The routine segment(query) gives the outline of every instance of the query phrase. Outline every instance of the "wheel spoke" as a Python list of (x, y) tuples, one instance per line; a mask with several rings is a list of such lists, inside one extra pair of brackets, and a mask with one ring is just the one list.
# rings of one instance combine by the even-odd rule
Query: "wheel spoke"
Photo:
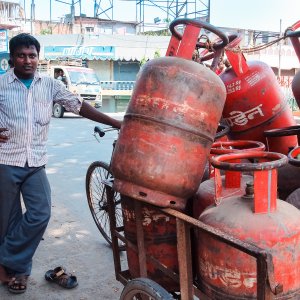
[[(113, 179), (112, 174), (108, 172), (109, 167), (106, 163), (100, 162), (94, 162), (89, 168), (87, 173), (86, 184), (86, 191), (90, 209), (94, 220), (99, 230), (108, 243), (111, 244), (111, 239), (110, 220), (108, 210), (107, 189), (105, 185), (104, 181), (108, 179), (108, 180)], [(119, 227), (123, 226), (123, 221), (121, 205), (120, 194), (114, 191), (115, 214), (116, 222), (116, 226)], [(121, 246), (124, 244), (120, 242)]]

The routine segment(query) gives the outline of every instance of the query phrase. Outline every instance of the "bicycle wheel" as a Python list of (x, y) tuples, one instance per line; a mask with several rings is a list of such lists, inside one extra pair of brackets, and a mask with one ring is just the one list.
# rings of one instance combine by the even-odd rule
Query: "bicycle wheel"
[[(96, 161), (91, 164), (88, 169), (86, 175), (86, 190), (87, 198), (90, 210), (93, 218), (100, 232), (105, 239), (110, 245), (112, 244), (111, 235), (110, 222), (109, 218), (107, 197), (105, 183), (104, 185), (104, 180), (112, 180), (113, 177), (109, 170), (109, 166), (106, 162)], [(116, 221), (116, 226), (119, 227), (123, 225), (122, 213), (120, 201), (120, 194), (116, 192), (114, 194), (115, 211)]]
[(147, 278), (137, 278), (128, 282), (124, 288), (121, 295), (120, 300), (174, 300), (174, 299), (171, 294), (168, 293), (165, 289), (155, 282)]

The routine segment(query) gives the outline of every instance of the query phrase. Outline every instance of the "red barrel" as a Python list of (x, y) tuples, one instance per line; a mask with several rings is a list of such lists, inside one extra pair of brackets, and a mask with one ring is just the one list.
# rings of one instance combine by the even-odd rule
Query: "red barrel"
[[(220, 76), (226, 86), (227, 96), (223, 114), (224, 119), (231, 128), (229, 135), (230, 139), (240, 139), (260, 141), (265, 143), (265, 139), (263, 132), (270, 129), (291, 126), (296, 124), (291, 111), (277, 80), (272, 70), (267, 64), (257, 61), (246, 61), (245, 57), (238, 47), (240, 41), (240, 37), (236, 37), (226, 48), (226, 55), (232, 66)], [(296, 137), (290, 136), (280, 140), (274, 139), (269, 144), (270, 151), (285, 153), (287, 148), (296, 146), (297, 142)]]
[[(209, 206), (215, 203), (215, 190), (214, 169), (209, 163), (210, 175), (210, 179), (207, 180), (201, 183), (196, 193), (193, 197), (193, 217), (198, 218), (203, 211)], [(242, 140), (237, 140), (233, 141), (217, 142), (213, 143), (210, 154), (211, 157), (218, 155), (230, 153), (234, 153), (248, 151), (265, 151), (265, 145), (261, 142)], [(241, 195), (244, 193), (246, 185), (253, 182), (253, 177), (249, 175), (243, 175), (239, 172), (233, 172), (227, 171), (222, 177), (223, 194), (222, 195), (223, 198), (227, 198), (233, 196)]]
[[(216, 198), (220, 205), (207, 208), (201, 215), (199, 220), (236, 238), (254, 245), (272, 255), (273, 269), (268, 269), (268, 280), (271, 290), (275, 294), (274, 299), (299, 299), (300, 287), (300, 211), (288, 203), (277, 199), (277, 168), (287, 163), (287, 158), (283, 154), (267, 152), (248, 152), (222, 155), (212, 158), (212, 163), (218, 174), (216, 182)], [(261, 282), (257, 282), (257, 264), (254, 258), (199, 231), (197, 237), (198, 262), (197, 269), (200, 289), (211, 299), (257, 299), (257, 285)], [(244, 196), (231, 197), (222, 202), (221, 195), (221, 178), (219, 169), (243, 172), (254, 171), (254, 184), (252, 189), (248, 188)], [(256, 163), (230, 163), (237, 159), (255, 159)]]
[[(158, 209), (146, 203), (141, 203), (141, 215), (143, 232), (144, 236), (145, 254), (148, 259), (146, 265), (147, 273), (147, 277), (155, 281), (169, 291), (180, 291), (179, 284), (174, 281), (158, 268), (148, 257), (152, 257), (168, 268), (170, 272), (178, 273), (177, 239), (176, 234), (176, 220), (175, 218), (165, 214)], [(137, 239), (136, 216), (134, 205), (135, 200), (128, 197), (122, 196), (121, 200), (125, 238), (130, 242), (137, 247)], [(141, 277), (139, 263), (138, 253), (131, 247), (127, 244), (126, 249), (128, 265), (131, 277), (134, 278)]]
[(209, 69), (194, 62), (176, 57), (165, 57), (152, 60), (145, 64), (138, 77), (133, 94), (128, 106), (112, 159), (112, 171), (115, 177), (114, 186), (115, 190), (124, 195), (160, 206), (181, 209), (185, 207), (187, 199), (195, 193), (202, 179), (206, 161), (219, 124), (225, 100), (225, 90), (224, 85), (220, 78)]

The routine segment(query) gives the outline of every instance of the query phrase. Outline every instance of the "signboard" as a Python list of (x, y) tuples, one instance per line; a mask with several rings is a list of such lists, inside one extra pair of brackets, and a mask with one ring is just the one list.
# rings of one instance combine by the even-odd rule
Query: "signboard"
[(0, 56), (0, 75), (5, 73), (9, 68), (8, 59), (9, 61), (9, 54), (7, 53), (1, 53)]
[(76, 58), (92, 60), (95, 59), (100, 59), (104, 60), (109, 59), (113, 59), (115, 55), (115, 47), (111, 46), (44, 46), (44, 58), (46, 59), (69, 58)]
[(7, 53), (8, 51), (8, 39), (7, 30), (5, 29), (0, 29), (0, 53)]

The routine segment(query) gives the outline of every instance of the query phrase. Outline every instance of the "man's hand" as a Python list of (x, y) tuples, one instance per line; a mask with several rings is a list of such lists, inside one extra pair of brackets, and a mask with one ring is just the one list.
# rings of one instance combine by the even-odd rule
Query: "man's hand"
[(8, 136), (4, 134), (4, 133), (8, 131), (8, 129), (6, 128), (0, 128), (0, 143), (4, 143), (7, 142), (8, 138)]

